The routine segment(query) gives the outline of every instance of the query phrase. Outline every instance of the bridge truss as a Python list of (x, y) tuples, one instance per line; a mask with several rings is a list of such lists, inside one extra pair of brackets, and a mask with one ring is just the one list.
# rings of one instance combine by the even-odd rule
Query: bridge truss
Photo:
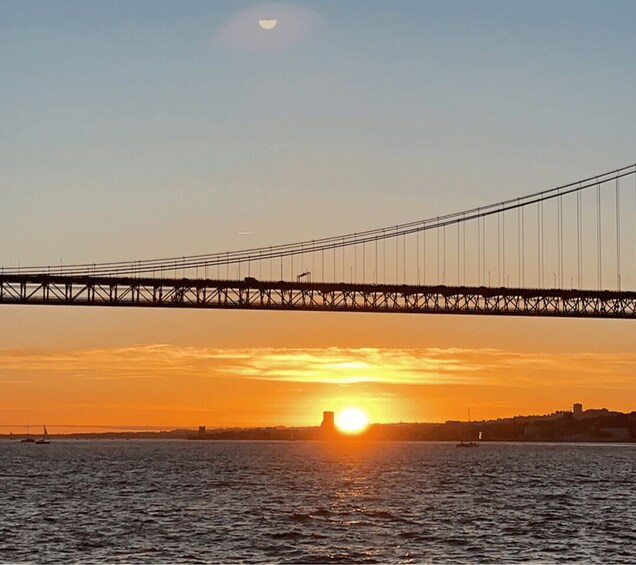
[(234, 281), (109, 277), (30, 275), (5, 275), (0, 278), (0, 303), (11, 304), (185, 308), (350, 312), (463, 314), (636, 319), (636, 292), (528, 289), (476, 287), (381, 285), (287, 282), (260, 282), (254, 279)]

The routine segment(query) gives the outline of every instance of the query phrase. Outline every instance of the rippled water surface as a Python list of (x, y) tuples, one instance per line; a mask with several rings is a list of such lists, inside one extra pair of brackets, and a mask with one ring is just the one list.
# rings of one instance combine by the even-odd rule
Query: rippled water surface
[(406, 443), (351, 444), (163, 441), (56, 441), (46, 446), (0, 442), (0, 562), (12, 562), (232, 562), (538, 562), (636, 563), (636, 446), (485, 444), (476, 449), (458, 449), (448, 444)]

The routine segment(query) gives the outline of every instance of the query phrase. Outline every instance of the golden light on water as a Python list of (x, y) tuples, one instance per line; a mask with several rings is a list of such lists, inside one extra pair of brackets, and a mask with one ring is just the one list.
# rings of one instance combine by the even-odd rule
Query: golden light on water
[(361, 433), (368, 427), (369, 423), (368, 418), (364, 411), (358, 408), (352, 407), (343, 410), (335, 416), (335, 421), (336, 427), (343, 433), (352, 435)]

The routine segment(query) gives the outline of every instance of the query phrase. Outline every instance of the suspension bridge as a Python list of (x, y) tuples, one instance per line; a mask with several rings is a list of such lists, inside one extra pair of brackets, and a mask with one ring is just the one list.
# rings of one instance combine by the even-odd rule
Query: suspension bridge
[(241, 309), (543, 316), (636, 319), (636, 164), (540, 192), (442, 216), (372, 230), (282, 245), (189, 256), (131, 261), (0, 268), (0, 304)]

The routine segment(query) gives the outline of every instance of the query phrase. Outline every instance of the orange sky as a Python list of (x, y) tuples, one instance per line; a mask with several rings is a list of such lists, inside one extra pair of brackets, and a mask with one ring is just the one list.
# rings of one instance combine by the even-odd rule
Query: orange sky
[(22, 432), (27, 419), (34, 426), (45, 422), (51, 432), (69, 432), (94, 426), (131, 427), (319, 425), (322, 411), (357, 406), (365, 410), (372, 422), (465, 420), (469, 407), (474, 420), (570, 409), (572, 402), (624, 411), (636, 409), (636, 353), (633, 349), (636, 325), (622, 321), (393, 315), (141, 310), (75, 308), (3, 307), (0, 360), (0, 432)]

